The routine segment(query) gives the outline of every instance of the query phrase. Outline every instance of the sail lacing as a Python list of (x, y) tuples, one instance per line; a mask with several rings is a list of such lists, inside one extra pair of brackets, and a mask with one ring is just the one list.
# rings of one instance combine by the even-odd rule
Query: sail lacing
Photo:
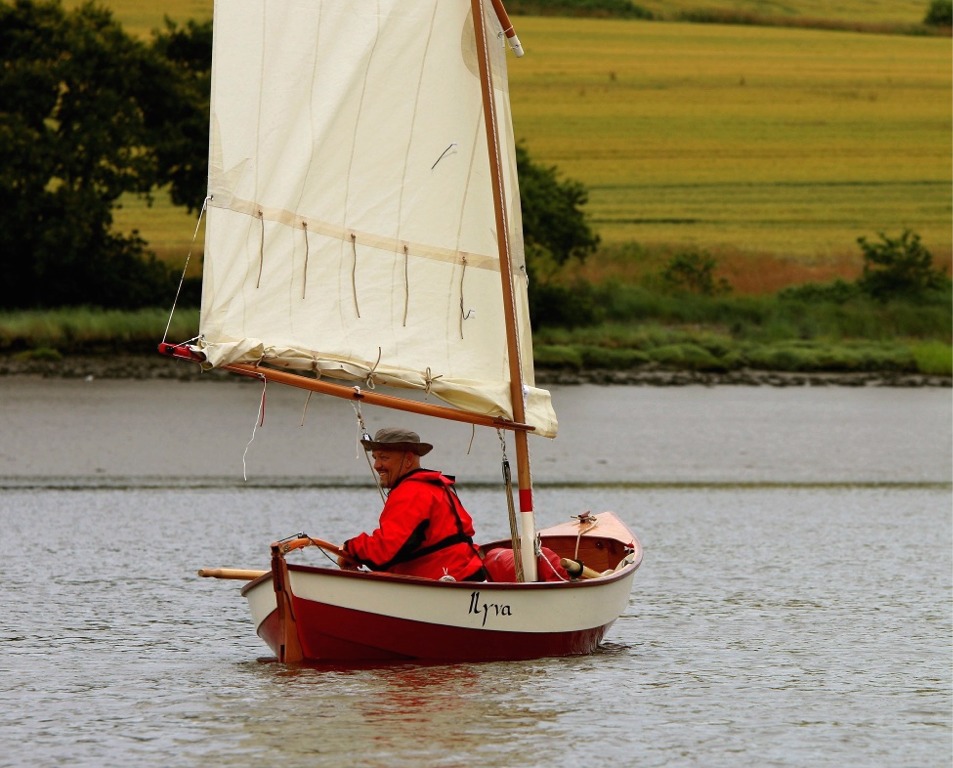
[(379, 346), (378, 351), (378, 356), (376, 361), (367, 374), (365, 380), (365, 385), (369, 390), (374, 390), (376, 385), (374, 379), (375, 372), (381, 361), (382, 355), (382, 350)]
[(409, 305), (409, 250), (406, 244), (403, 246), (404, 260), (404, 304), (403, 327), (406, 327), (407, 323), (407, 317)]
[(305, 247), (305, 254), (303, 272), (302, 293), (301, 297), (303, 301), (306, 297), (306, 291), (308, 270), (309, 254), (309, 240), (307, 228), (308, 226), (307, 221), (302, 221), (301, 225), (304, 233)]
[(355, 309), (357, 317), (361, 317), (358, 300), (356, 282), (357, 255), (356, 244), (356, 235), (352, 233), (350, 237), (352, 246), (352, 253), (353, 257), (351, 274), (352, 294)]
[(257, 213), (260, 224), (260, 239), (259, 246), (260, 250), (259, 257), (259, 267), (258, 276), (256, 284), (256, 288), (260, 288), (263, 267), (264, 255), (264, 242), (265, 238), (264, 231), (264, 213), (260, 208)]
[(432, 386), (435, 381), (443, 377), (443, 374), (433, 375), (430, 367), (427, 367), (425, 374), (425, 394), (429, 396), (432, 390)]
[(460, 299), (459, 326), (459, 333), (461, 341), (464, 337), (463, 328), (463, 322), (471, 316), (471, 311), (465, 311), (464, 294), (463, 288), (467, 265), (467, 258), (464, 254), (461, 258), (462, 266), (459, 289)]
[[(166, 343), (166, 341), (174, 313), (184, 282), (194, 247), (196, 241), (203, 217), (206, 211), (210, 196), (207, 196), (203, 202), (193, 234), (193, 236), (182, 271), (166, 327), (162, 339), (162, 344)], [(199, 337), (196, 337), (178, 346), (186, 346)]]

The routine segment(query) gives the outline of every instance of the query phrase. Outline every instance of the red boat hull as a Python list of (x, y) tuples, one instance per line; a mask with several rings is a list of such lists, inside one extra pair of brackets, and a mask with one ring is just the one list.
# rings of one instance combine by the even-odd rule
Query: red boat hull
[[(298, 622), (310, 628), (301, 637), (302, 650), (306, 660), (343, 662), (356, 661), (408, 661), (415, 660), (468, 662), (479, 661), (520, 660), (556, 656), (582, 655), (594, 652), (613, 622), (599, 627), (570, 632), (537, 633), (529, 632), (480, 631), (391, 617), (385, 617), (356, 610), (295, 600), (294, 605)], [(281, 644), (280, 621), (276, 610), (258, 627), (258, 634), (277, 655)], [(321, 628), (334, 628), (332, 633)], [(355, 638), (367, 638), (363, 643)]]
[[(611, 512), (602, 514), (595, 525), (582, 528), (573, 523), (540, 532), (543, 544), (561, 556), (583, 559), (594, 578), (557, 582), (513, 583), (463, 583), (290, 564), (280, 555), (273, 557), (273, 568), (244, 587), (258, 634), (282, 662), (498, 661), (587, 654), (594, 651), (628, 603), (634, 574), (641, 562), (641, 545)], [(499, 541), (485, 548), (495, 548), (507, 543)]]

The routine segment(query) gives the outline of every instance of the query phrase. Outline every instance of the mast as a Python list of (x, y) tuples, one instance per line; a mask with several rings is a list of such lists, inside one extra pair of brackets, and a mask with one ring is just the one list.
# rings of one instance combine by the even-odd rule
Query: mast
[[(487, 33), (483, 13), (483, 0), (471, 0), (471, 4), (483, 100), (483, 109), (492, 184), (503, 300), (510, 381), (510, 393), (514, 421), (521, 424), (525, 419), (522, 367), (520, 356), (510, 253), (509, 233), (503, 188), (497, 119), (492, 83)], [(535, 549), (535, 529), (528, 441), (524, 431), (514, 432), (519, 495), (521, 556), (525, 581), (537, 581)]]

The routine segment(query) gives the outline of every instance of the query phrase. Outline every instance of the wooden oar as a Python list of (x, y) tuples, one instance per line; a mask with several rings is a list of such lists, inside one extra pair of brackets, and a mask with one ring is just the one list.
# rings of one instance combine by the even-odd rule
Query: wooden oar
[(202, 568), (197, 571), (199, 576), (223, 579), (232, 579), (250, 581), (255, 579), (269, 572), (268, 571), (224, 568)]

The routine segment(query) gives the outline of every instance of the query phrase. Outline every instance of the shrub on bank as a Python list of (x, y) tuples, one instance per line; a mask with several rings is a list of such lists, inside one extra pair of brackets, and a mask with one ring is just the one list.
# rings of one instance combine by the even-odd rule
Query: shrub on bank
[(582, 355), (578, 349), (569, 345), (537, 345), (534, 350), (534, 357), (535, 365), (556, 370), (570, 370), (577, 371), (583, 368)]
[[(953, 376), (953, 356), (950, 344), (950, 304), (939, 299), (921, 303), (905, 301), (881, 302), (862, 297), (843, 302), (812, 302), (771, 297), (688, 297), (681, 312), (672, 298), (652, 298), (642, 292), (650, 305), (663, 308), (666, 317), (708, 318), (699, 322), (667, 322), (650, 316), (638, 321), (625, 319), (582, 328), (542, 328), (534, 334), (536, 366), (558, 370), (632, 370), (649, 365), (678, 371), (727, 372), (746, 368), (790, 372), (899, 372), (941, 376)], [(82, 308), (60, 310), (0, 313), (0, 354), (13, 354), (29, 350), (38, 355), (90, 353), (153, 353), (170, 319), (165, 308), (127, 312)], [(193, 337), (198, 327), (198, 310), (176, 310), (167, 337), (175, 342)]]
[[(101, 351), (106, 350), (121, 353), (152, 353), (163, 336), (169, 319), (169, 311), (160, 309), (145, 309), (133, 311), (107, 310), (85, 307), (44, 311), (0, 312), (0, 352), (5, 353), (29, 350), (52, 349), (64, 354)], [(168, 338), (178, 341), (193, 337), (198, 326), (198, 310), (179, 310), (173, 315)]]
[(619, 370), (629, 370), (642, 366), (651, 360), (650, 354), (636, 348), (623, 348), (587, 345), (580, 348), (581, 357), (584, 367), (588, 369)]
[[(858, 287), (840, 280), (828, 285), (808, 285), (787, 289), (775, 295), (749, 296), (708, 296), (685, 293), (674, 296), (654, 291), (644, 285), (609, 283), (599, 286), (595, 293), (599, 299), (606, 321), (597, 327), (599, 336), (618, 326), (694, 328), (716, 330), (737, 340), (749, 340), (764, 343), (793, 339), (869, 339), (888, 340), (904, 337), (950, 342), (952, 293), (949, 284), (911, 296), (897, 296), (887, 301), (869, 296)], [(538, 333), (549, 334), (554, 329), (540, 328)]]
[(680, 343), (654, 348), (649, 353), (650, 359), (662, 366), (679, 370), (685, 370), (711, 372), (723, 372), (729, 370), (729, 364), (725, 359), (717, 357), (701, 346), (693, 343)]
[(866, 343), (846, 344), (824, 344), (816, 342), (798, 342), (794, 341), (754, 348), (746, 355), (750, 367), (765, 370), (774, 370), (790, 372), (822, 372), (845, 373), (874, 372), (917, 372), (916, 363), (910, 350), (900, 345), (882, 345)]
[(916, 369), (924, 375), (947, 376), (953, 376), (953, 353), (950, 346), (936, 341), (912, 345), (912, 352), (916, 365)]

